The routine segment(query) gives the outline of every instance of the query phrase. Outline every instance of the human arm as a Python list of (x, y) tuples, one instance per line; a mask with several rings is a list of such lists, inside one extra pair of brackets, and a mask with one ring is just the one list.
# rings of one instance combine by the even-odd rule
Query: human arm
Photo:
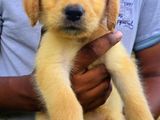
[[(24, 74), (28, 74), (29, 68), (31, 68), (31, 61), (34, 59), (32, 58), (35, 48), (36, 50), (36, 44), (32, 42), (34, 45), (33, 47), (26, 44), (25, 41), (27, 41), (30, 39), (28, 35), (29, 33), (33, 38), (35, 40), (39, 40), (39, 32), (38, 32), (40, 28), (38, 26), (34, 29), (28, 26), (26, 18), (23, 13), (21, 3), (23, 1), (6, 1), (0, 0), (0, 111), (36, 111), (40, 109), (39, 104), (36, 99), (36, 95), (34, 91), (31, 83), (32, 79), (32, 75), (27, 75), (23, 76)], [(25, 56), (29, 58), (31, 59), (26, 59)], [(28, 64), (28, 67), (24, 67), (27, 66)], [(16, 7), (19, 6), (21, 7)]]
[[(111, 89), (109, 86), (110, 83), (109, 78), (105, 78), (109, 75), (107, 75), (107, 71), (104, 66), (105, 65), (100, 65), (84, 73), (81, 72), (88, 67), (88, 65), (91, 63), (96, 59), (102, 55), (112, 46), (121, 39), (121, 34), (118, 32), (116, 32), (105, 36), (91, 43), (86, 46), (78, 53), (77, 58), (79, 60), (75, 65), (76, 67), (79, 66), (77, 70), (72, 70), (75, 72), (72, 76), (72, 81), (73, 85), (72, 86), (77, 96), (77, 97), (85, 110), (87, 111), (91, 109), (95, 108), (104, 103), (108, 96), (109, 96)], [(37, 100), (37, 96), (33, 88), (32, 82), (33, 78), (31, 74), (26, 76), (18, 77), (0, 77), (0, 107), (2, 111), (6, 110), (13, 111), (39, 111), (43, 108), (39, 101)], [(95, 78), (96, 76), (96, 79), (92, 79)], [(96, 98), (99, 97), (99, 99)], [(105, 94), (103, 93), (106, 92)]]
[(159, 52), (160, 48), (160, 43), (158, 43), (158, 44), (151, 47), (138, 52), (136, 52), (136, 56), (139, 62), (139, 64), (141, 72), (142, 78), (144, 85), (146, 95), (152, 112), (155, 118), (157, 118), (160, 113), (160, 93), (159, 95), (160, 87), (160, 56)]
[(15, 77), (0, 77), (0, 111), (31, 111), (37, 111), (41, 110), (42, 107), (40, 103), (37, 99), (36, 93), (35, 92), (33, 88), (32, 82), (32, 75), (25, 75), (27, 76)]
[(140, 72), (142, 76), (142, 81), (144, 84), (144, 85), (151, 110), (154, 116), (157, 117), (159, 113), (160, 116), (160, 97), (159, 93), (160, 87), (160, 56), (159, 52), (160, 48), (160, 10), (159, 12), (160, 6), (160, 2), (159, 0), (155, 0), (149, 1), (151, 0), (145, 0), (143, 3), (143, 7), (142, 5), (141, 10), (138, 27), (137, 36), (135, 43), (134, 49), (136, 53), (136, 56), (138, 60), (138, 65), (140, 69)]

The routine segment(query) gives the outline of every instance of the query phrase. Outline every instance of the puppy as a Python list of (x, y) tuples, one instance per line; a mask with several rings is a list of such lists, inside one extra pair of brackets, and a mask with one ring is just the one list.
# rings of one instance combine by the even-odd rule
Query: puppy
[[(44, 101), (47, 111), (44, 113), (39, 113), (36, 119), (43, 120), (126, 120), (153, 120), (153, 119), (148, 107), (139, 78), (136, 66), (134, 62), (130, 58), (127, 54), (124, 48), (120, 42), (108, 51), (97, 63), (103, 62), (106, 66), (112, 76), (113, 82), (113, 90), (109, 98), (105, 104), (95, 110), (88, 113), (84, 114), (82, 108), (75, 95), (71, 87), (70, 78), (71, 69), (73, 65), (77, 52), (86, 44), (92, 40), (101, 36), (105, 34), (110, 31), (113, 31), (115, 26), (119, 8), (119, 0), (24, 0), (24, 6), (27, 14), (33, 27), (39, 19), (43, 24), (47, 31), (42, 38), (41, 44), (37, 54), (36, 61), (36, 87), (38, 90), (38, 94), (41, 95), (41, 100)], [(124, 106), (125, 116), (123, 115), (122, 110)]]

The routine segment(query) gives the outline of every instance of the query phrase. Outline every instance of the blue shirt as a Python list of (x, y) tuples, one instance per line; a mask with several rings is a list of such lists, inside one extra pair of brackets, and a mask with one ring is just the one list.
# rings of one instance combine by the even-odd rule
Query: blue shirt
[[(23, 0), (0, 0), (0, 76), (18, 76), (27, 75), (33, 72), (34, 66), (34, 62), (35, 56), (40, 40), (40, 35), (41, 27), (38, 23), (35, 27), (30, 27), (29, 21), (24, 11), (22, 3)], [(150, 47), (160, 42), (160, 0), (121, 0), (121, 7), (120, 14), (118, 20), (116, 29), (122, 31), (123, 35), (123, 43), (127, 50), (129, 54), (133, 51), (139, 51), (146, 48)], [(30, 114), (30, 115), (12, 117), (8, 120), (29, 120), (34, 118), (34, 116)]]
[(41, 26), (39, 25), (34, 26), (36, 27), (31, 27), (31, 26), (26, 15), (24, 11), (23, 6), (22, 0), (0, 0), (0, 14), (1, 18), (0, 23), (1, 28), (0, 37), (0, 68), (1, 68), (0, 72), (0, 76), (12, 76), (27, 75), (31, 73), (34, 67), (34, 60), (36, 51), (39, 43), (40, 37), (40, 32)]

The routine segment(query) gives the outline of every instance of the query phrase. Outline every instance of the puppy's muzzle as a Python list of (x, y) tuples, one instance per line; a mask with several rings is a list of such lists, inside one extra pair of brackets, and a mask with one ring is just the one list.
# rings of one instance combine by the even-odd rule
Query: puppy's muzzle
[(67, 5), (64, 9), (63, 13), (64, 17), (62, 27), (61, 25), (61, 30), (62, 30), (66, 33), (70, 35), (73, 34), (71, 35), (76, 35), (81, 34), (81, 33), (86, 31), (85, 24), (85, 11), (83, 7), (81, 5), (77, 4), (70, 4), (72, 5)]
[(76, 22), (81, 20), (83, 15), (84, 15), (85, 12), (82, 6), (80, 5), (70, 5), (66, 7), (64, 11), (65, 13), (66, 20), (70, 21), (71, 22)]

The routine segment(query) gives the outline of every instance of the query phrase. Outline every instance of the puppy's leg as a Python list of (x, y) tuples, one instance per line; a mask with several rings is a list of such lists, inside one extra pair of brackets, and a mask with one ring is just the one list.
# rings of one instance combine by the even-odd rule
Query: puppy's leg
[(118, 120), (116, 119), (121, 120), (125, 120), (123, 113), (123, 104), (118, 92), (113, 83), (112, 86), (112, 92), (109, 98), (106, 102), (102, 107), (103, 107), (105, 116), (105, 120)]
[(118, 120), (116, 119), (121, 120), (125, 120), (125, 119), (122, 113), (122, 107), (123, 107), (121, 99), (115, 87), (114, 88), (114, 84), (112, 90), (111, 94), (104, 105), (101, 106), (95, 110), (90, 112), (86, 113), (84, 117), (85, 117), (85, 120)]
[(83, 114), (82, 109), (75, 95), (70, 86), (68, 76), (69, 73), (66, 72), (61, 64), (57, 64), (51, 65), (53, 64), (49, 64), (44, 67), (37, 67), (37, 73), (36, 75), (37, 79), (37, 83), (40, 91), (42, 95), (47, 108), (50, 120), (83, 120)]
[(121, 43), (119, 43), (116, 45), (107, 52), (106, 57), (106, 65), (112, 75), (113, 81), (116, 87), (119, 92), (122, 99), (124, 103), (125, 111), (125, 115), (127, 120), (153, 120), (153, 118), (150, 111), (146, 100), (143, 91), (139, 78), (137, 69), (135, 64), (131, 60), (125, 51)]

